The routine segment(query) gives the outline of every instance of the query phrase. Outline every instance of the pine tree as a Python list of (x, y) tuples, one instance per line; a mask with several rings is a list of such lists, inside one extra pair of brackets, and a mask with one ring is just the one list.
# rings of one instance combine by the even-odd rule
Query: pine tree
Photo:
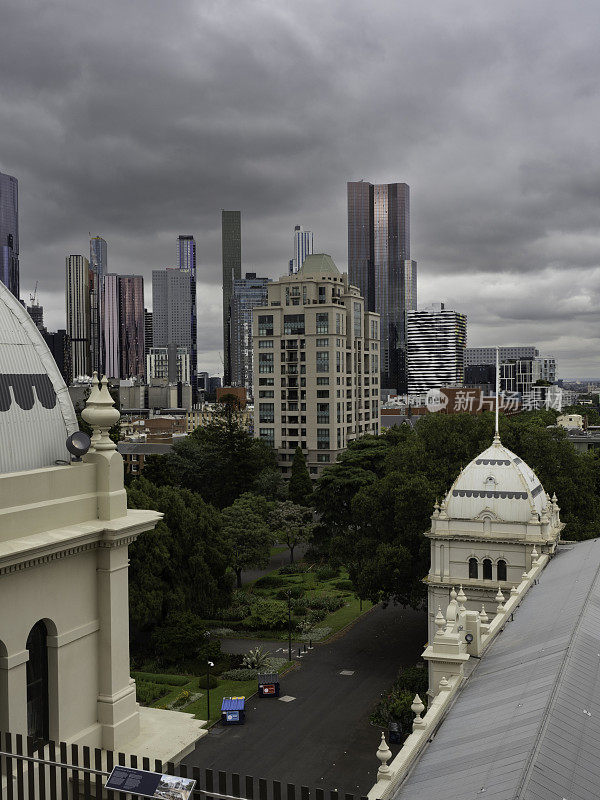
[(297, 447), (295, 452), (291, 470), (291, 476), (289, 484), (289, 497), (292, 502), (303, 505), (308, 505), (313, 489), (312, 482), (310, 478), (304, 454), (301, 448)]

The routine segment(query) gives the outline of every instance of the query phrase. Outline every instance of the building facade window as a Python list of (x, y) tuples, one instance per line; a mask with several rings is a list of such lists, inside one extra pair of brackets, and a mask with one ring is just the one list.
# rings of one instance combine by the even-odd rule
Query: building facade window
[(329, 416), (329, 403), (317, 403), (317, 424), (329, 424), (330, 419)]
[(274, 373), (274, 357), (273, 353), (259, 353), (259, 373)]
[(358, 338), (362, 336), (362, 310), (361, 303), (354, 302), (353, 306), (354, 314), (354, 336)]
[(266, 349), (273, 348), (274, 346), (274, 341), (272, 340), (262, 340), (260, 341), (259, 342), (259, 348), (262, 349)]
[(330, 449), (330, 435), (329, 428), (317, 428), (317, 449)]
[(316, 382), (318, 386), (329, 385), (329, 377), (317, 377), (317, 381)]
[(262, 440), (267, 442), (270, 446), (275, 447), (275, 428), (259, 428), (259, 436)]
[(258, 336), (273, 336), (273, 315), (259, 315), (258, 320)]
[(478, 562), (476, 558), (469, 558), (469, 578), (476, 579), (478, 578)]
[(264, 423), (274, 423), (274, 403), (263, 403), (262, 401), (259, 405), (259, 422)]
[(329, 372), (329, 351), (316, 351), (316, 372)]
[(492, 563), (490, 559), (484, 559), (483, 564), (483, 580), (492, 580)]
[(497, 561), (497, 581), (507, 581), (507, 565), (505, 560), (501, 559)]
[(329, 339), (327, 338), (317, 338), (316, 343), (316, 347), (329, 347)]
[(316, 313), (316, 334), (329, 334), (329, 317), (328, 313)]
[(284, 334), (287, 335), (296, 336), (305, 332), (305, 321), (304, 314), (286, 314), (284, 317)]
[(325, 453), (318, 453), (317, 456), (317, 462), (324, 463), (329, 463), (330, 461), (330, 455)]

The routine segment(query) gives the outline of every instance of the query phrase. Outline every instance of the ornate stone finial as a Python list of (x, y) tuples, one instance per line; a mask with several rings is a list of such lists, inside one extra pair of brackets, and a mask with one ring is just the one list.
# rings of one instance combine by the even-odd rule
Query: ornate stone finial
[(482, 604), (482, 607), (479, 616), (481, 623), (486, 624), (488, 623), (489, 619), (485, 609), (485, 605)]
[(376, 755), (380, 762), (380, 766), (377, 775), (378, 780), (387, 780), (391, 779), (391, 771), (387, 761), (391, 758), (392, 754), (387, 744), (384, 733), (383, 731), (381, 734), (381, 740)]
[(115, 443), (110, 439), (108, 431), (120, 419), (120, 413), (114, 406), (114, 402), (108, 390), (108, 381), (105, 375), (98, 385), (97, 373), (94, 373), (90, 395), (81, 416), (93, 428), (92, 445), (96, 451), (117, 450)]
[(459, 609), (461, 612), (466, 610), (464, 604), (468, 600), (463, 590), (462, 584), (460, 585), (458, 594), (457, 594), (456, 598), (459, 604)]
[(413, 730), (425, 727), (425, 722), (421, 717), (421, 713), (426, 709), (420, 698), (418, 694), (416, 694), (412, 704), (411, 705), (411, 709), (415, 715), (415, 718), (413, 722)]
[(434, 505), (434, 510), (432, 516), (433, 520), (439, 518), (440, 511), (439, 510), (439, 504), (436, 498), (436, 501)]
[(514, 584), (511, 588), (510, 595), (513, 596), (518, 594), (518, 590)]
[(505, 598), (501, 590), (501, 588), (499, 585), (497, 595), (494, 597), (498, 604), (497, 607), (497, 613), (499, 614), (504, 611), (504, 602)]
[(445, 676), (443, 676), (440, 681), (439, 686), (439, 691), (446, 691), (450, 689), (450, 685)]
[(442, 635), (443, 631), (446, 625), (446, 620), (443, 615), (441, 610), (441, 606), (438, 606), (438, 610), (435, 617), (434, 622), (436, 626), (437, 630), (436, 631), (436, 635)]
[(451, 601), (456, 600), (457, 598), (457, 594), (454, 587), (452, 587), (450, 594)]
[(529, 577), (527, 572), (523, 572), (522, 575), (522, 580), (527, 580), (528, 578)]
[(554, 492), (551, 499), (553, 503), (556, 503), (557, 501), (557, 497), (555, 492)]
[(537, 565), (539, 555), (535, 545), (534, 546), (531, 553), (532, 561), (532, 565)]

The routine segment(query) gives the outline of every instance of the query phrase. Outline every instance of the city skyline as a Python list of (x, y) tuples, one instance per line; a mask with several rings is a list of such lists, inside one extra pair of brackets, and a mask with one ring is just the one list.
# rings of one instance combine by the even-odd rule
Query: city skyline
[[(142, 6), (119, 7), (122, 29), (114, 31), (112, 3), (96, 8), (93, 26), (58, 7), (31, 30), (26, 7), (7, 0), (6, 18), (16, 34), (6, 42), (0, 120), (4, 134), (0, 170), (19, 179), (21, 297), (26, 298), (39, 279), (38, 293), (50, 330), (64, 326), (63, 268), (65, 254), (81, 252), (88, 231), (109, 241), (111, 271), (144, 275), (148, 286), (152, 270), (173, 263), (172, 242), (182, 230), (192, 232), (198, 243), (199, 360), (210, 372), (220, 372), (220, 208), (241, 208), (244, 214), (244, 268), (272, 278), (280, 277), (289, 258), (289, 232), (299, 220), (317, 236), (318, 250), (330, 253), (343, 272), (346, 268), (345, 182), (358, 179), (406, 181), (412, 188), (411, 250), (419, 261), (421, 300), (429, 303), (440, 297), (469, 314), (472, 344), (535, 342), (541, 351), (556, 354), (562, 377), (593, 376), (599, 340), (600, 242), (597, 225), (593, 87), (589, 84), (598, 57), (594, 39), (596, 9), (577, 7), (564, 21), (556, 4), (533, 1), (525, 12), (515, 2), (484, 8), (472, 2), (432, 10), (417, 3), (378, 3), (366, 20), (360, 3), (344, 3), (342, 31), (335, 1), (323, 15), (310, 1), (304, 12), (258, 5), (239, 10), (224, 2), (218, 14), (182, 1), (175, 16), (154, 5), (143, 29), (135, 24)], [(19, 47), (20, 31), (28, 31), (36, 63)], [(77, 50), (65, 54), (59, 34), (71, 30)], [(395, 48), (395, 30), (407, 31), (408, 46)], [(360, 42), (349, 48), (346, 33), (361, 30)], [(84, 63), (86, 81), (77, 79)]]

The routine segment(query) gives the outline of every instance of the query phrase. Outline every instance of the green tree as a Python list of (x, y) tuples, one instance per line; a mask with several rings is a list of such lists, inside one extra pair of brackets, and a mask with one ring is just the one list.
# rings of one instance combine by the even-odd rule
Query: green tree
[(314, 528), (313, 515), (313, 510), (287, 500), (276, 504), (270, 516), (271, 527), (278, 541), (285, 542), (290, 552), (290, 563), (294, 562), (294, 551), (297, 545), (309, 542)]
[(223, 548), (227, 562), (235, 573), (238, 588), (242, 587), (241, 576), (242, 571), (254, 567), (267, 567), (269, 560), (272, 537), (268, 523), (268, 516), (270, 509), (269, 503), (263, 498), (246, 492), (221, 512), (222, 524)]
[(169, 486), (158, 487), (140, 476), (128, 488), (128, 506), (134, 509), (154, 509), (165, 514), (154, 530), (143, 533), (129, 548), (130, 562), (129, 574), (131, 623), (134, 630), (149, 630), (163, 622), (169, 614), (189, 611), (200, 616), (207, 616), (230, 603), (232, 587), (231, 577), (227, 573), (227, 563), (220, 538), (220, 518), (217, 511), (191, 491)]
[(220, 508), (231, 505), (242, 493), (249, 491), (263, 470), (276, 467), (274, 451), (260, 439), (255, 439), (241, 424), (239, 413), (231, 404), (225, 404), (220, 414), (210, 424), (198, 428), (175, 445), (169, 454), (150, 457), (145, 465), (144, 476), (157, 485), (168, 484), (189, 489), (197, 493), (207, 501)]
[(152, 642), (154, 650), (163, 664), (170, 666), (200, 659), (204, 662), (211, 657), (216, 658), (220, 649), (218, 640), (208, 638), (208, 632), (198, 616), (189, 611), (169, 614), (163, 625), (157, 627), (152, 635)]
[(301, 448), (297, 447), (295, 451), (291, 469), (291, 475), (288, 489), (290, 500), (296, 504), (307, 505), (312, 494), (313, 488), (312, 482), (308, 470), (304, 454)]

